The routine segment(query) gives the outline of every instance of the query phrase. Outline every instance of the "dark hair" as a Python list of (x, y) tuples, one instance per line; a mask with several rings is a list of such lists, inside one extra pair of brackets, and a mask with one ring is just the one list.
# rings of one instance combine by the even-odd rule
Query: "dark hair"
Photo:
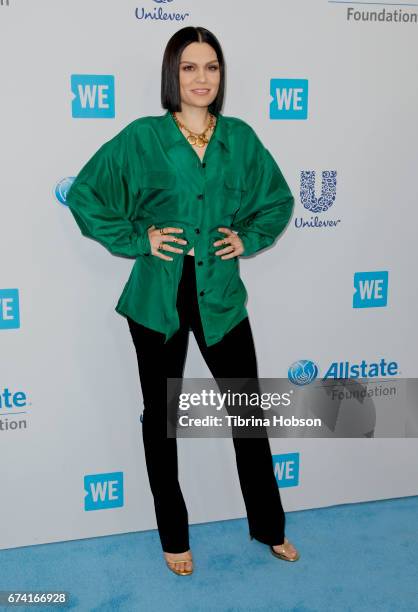
[(194, 42), (206, 42), (215, 50), (219, 64), (220, 70), (220, 78), (219, 89), (216, 97), (213, 102), (209, 105), (208, 111), (217, 116), (220, 111), (223, 103), (224, 96), (225, 68), (224, 58), (220, 44), (216, 37), (208, 30), (202, 27), (186, 27), (179, 30), (172, 36), (168, 42), (164, 53), (162, 65), (161, 94), (161, 106), (171, 112), (181, 112), (181, 103), (179, 81), (179, 66), (182, 53), (185, 47)]

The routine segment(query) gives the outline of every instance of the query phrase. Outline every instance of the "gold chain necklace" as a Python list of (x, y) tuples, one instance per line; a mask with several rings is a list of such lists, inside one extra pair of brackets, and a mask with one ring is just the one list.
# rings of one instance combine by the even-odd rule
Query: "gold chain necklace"
[(201, 147), (205, 146), (209, 141), (207, 134), (214, 127), (215, 123), (215, 117), (209, 112), (209, 121), (208, 126), (201, 134), (195, 133), (190, 130), (177, 118), (175, 113), (171, 113), (177, 125), (180, 129), (183, 128), (189, 133), (187, 137), (188, 142), (192, 145), (197, 145), (195, 146)]

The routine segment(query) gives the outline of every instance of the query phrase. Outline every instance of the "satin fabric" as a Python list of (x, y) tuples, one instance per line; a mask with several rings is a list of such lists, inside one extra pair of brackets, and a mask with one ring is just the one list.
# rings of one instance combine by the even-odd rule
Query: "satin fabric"
[[(215, 241), (227, 236), (217, 228), (227, 227), (239, 233), (245, 249), (241, 257), (252, 255), (271, 245), (286, 226), (292, 214), (295, 200), (277, 163), (251, 127), (243, 120), (218, 114), (215, 128), (208, 144), (202, 161), (177, 126), (171, 113), (167, 111), (164, 115), (140, 117), (132, 122), (99, 148), (82, 168), (67, 194), (66, 202), (82, 234), (99, 242), (113, 254), (136, 259), (115, 309), (118, 313), (165, 335), (166, 343), (180, 327), (176, 303), (177, 293), (185, 255), (193, 246), (199, 305), (206, 344), (212, 346), (248, 315), (246, 308), (247, 291), (240, 276), (238, 256), (224, 261), (214, 253), (222, 247), (212, 245)], [(184, 249), (182, 254), (165, 252), (174, 258), (171, 262), (152, 255), (147, 230), (152, 225), (159, 227), (181, 227), (184, 233), (175, 235), (188, 241), (187, 245), (170, 244)]]

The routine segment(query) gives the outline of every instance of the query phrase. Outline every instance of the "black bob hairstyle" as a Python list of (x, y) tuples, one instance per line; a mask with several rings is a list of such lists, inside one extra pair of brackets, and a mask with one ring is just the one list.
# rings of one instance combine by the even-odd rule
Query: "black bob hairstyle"
[(172, 36), (168, 42), (164, 53), (162, 65), (161, 94), (161, 106), (171, 112), (181, 112), (181, 103), (179, 81), (179, 66), (182, 53), (186, 46), (194, 42), (208, 43), (215, 50), (219, 64), (220, 72), (220, 81), (217, 95), (213, 102), (208, 106), (208, 111), (215, 115), (218, 115), (222, 107), (224, 96), (225, 72), (225, 67), (224, 58), (220, 44), (216, 37), (208, 30), (202, 27), (186, 27), (179, 30)]

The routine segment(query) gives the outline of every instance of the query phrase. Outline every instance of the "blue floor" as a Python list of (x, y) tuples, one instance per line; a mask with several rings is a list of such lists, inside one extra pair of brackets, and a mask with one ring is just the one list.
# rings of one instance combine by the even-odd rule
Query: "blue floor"
[[(227, 612), (242, 611), (316, 611), (388, 611), (393, 612), (418, 610), (418, 496), (397, 499), (346, 505), (287, 513), (286, 534), (299, 550), (301, 557), (299, 561), (291, 563), (275, 559), (264, 544), (248, 538), (247, 520), (242, 519), (190, 526), (190, 540), (195, 562), (195, 571), (191, 576), (176, 576), (167, 569), (163, 560), (157, 531), (151, 531), (27, 547), (0, 551), (0, 590), (66, 590), (71, 596), (70, 608), (86, 611), (183, 611)], [(44, 606), (30, 609), (40, 611), (58, 609)], [(8, 611), (30, 608), (7, 607)]]

